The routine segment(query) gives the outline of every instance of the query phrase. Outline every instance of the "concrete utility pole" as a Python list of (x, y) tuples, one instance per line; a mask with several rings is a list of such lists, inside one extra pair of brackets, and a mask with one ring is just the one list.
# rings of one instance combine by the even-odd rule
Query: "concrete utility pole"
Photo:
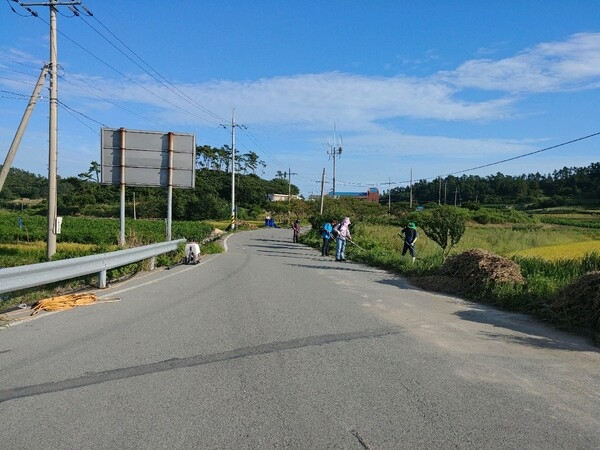
[[(231, 205), (231, 223), (230, 228), (233, 232), (236, 226), (236, 215), (235, 192), (235, 128), (240, 126), (246, 128), (244, 125), (237, 124), (235, 121), (235, 109), (232, 109), (232, 116), (231, 128), (232, 136), (232, 170)], [(221, 125), (225, 128), (228, 127), (225, 125)]]
[(410, 194), (409, 207), (412, 211), (413, 195), (413, 180), (412, 167), (410, 170)]
[(342, 141), (340, 136), (339, 140), (336, 140), (336, 127), (334, 121), (334, 134), (333, 143), (329, 143), (328, 155), (333, 159), (333, 177), (332, 179), (333, 183), (332, 192), (332, 196), (335, 197), (336, 193), (336, 158), (340, 157), (342, 153)]
[(49, 131), (49, 154), (48, 177), (49, 188), (48, 195), (48, 230), (47, 257), (49, 261), (56, 252), (56, 236), (57, 206), (57, 165), (58, 143), (58, 115), (57, 111), (58, 101), (57, 53), (56, 36), (56, 7), (55, 9), (56, 0), (51, 0), (50, 9), (50, 96), (49, 106), (50, 108)]
[(0, 190), (1, 192), (10, 169), (25, 130), (38, 98), (48, 72), (48, 66), (44, 65), (37, 83), (31, 96), (16, 133), (10, 147), (1, 170), (0, 171)]
[(321, 189), (320, 208), (320, 215), (324, 214), (323, 213), (324, 201), (324, 194), (325, 174), (325, 167), (323, 170), (321, 182)]
[(232, 114), (232, 122), (231, 126), (232, 132), (232, 176), (231, 199), (231, 230), (234, 231), (236, 223), (235, 192), (235, 126), (236, 128), (235, 119), (235, 109), (233, 109)]
[(290, 167), (288, 167), (288, 202), (292, 201), (291, 200), (291, 175), (297, 175), (297, 173), (292, 173)]
[(388, 186), (388, 215), (391, 211), (391, 185), (394, 184), (398, 184), (395, 182), (391, 182), (391, 178), (388, 178), (388, 182), (386, 183), (380, 183), (383, 184), (387, 184)]
[[(58, 95), (57, 56), (57, 45), (56, 14), (58, 6), (67, 6), (77, 17), (80, 13), (75, 6), (82, 5), (82, 1), (68, 1), (50, 0), (47, 2), (36, 2), (28, 3), (18, 1), (19, 5), (23, 7), (33, 15), (37, 17), (37, 13), (29, 8), (31, 6), (48, 6), (50, 11), (50, 64), (49, 62), (50, 76), (49, 120), (48, 197), (47, 257), (49, 261), (56, 252), (56, 235), (58, 232), (57, 203), (57, 182), (58, 122), (57, 117)], [(82, 6), (88, 15), (92, 15), (86, 8)]]

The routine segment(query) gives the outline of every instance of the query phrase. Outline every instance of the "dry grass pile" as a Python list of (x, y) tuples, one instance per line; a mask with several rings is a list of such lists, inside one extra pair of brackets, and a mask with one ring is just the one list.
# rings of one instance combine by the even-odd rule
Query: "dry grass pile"
[(417, 277), (411, 281), (418, 286), (425, 289), (455, 294), (465, 294), (473, 290), (478, 290), (485, 285), (502, 283), (523, 284), (524, 279), (521, 273), (520, 266), (511, 260), (481, 249), (473, 249), (463, 253), (449, 257), (441, 267), (437, 275), (422, 277)]
[(590, 272), (575, 280), (571, 283), (560, 290), (554, 298), (550, 306), (552, 313), (559, 319), (561, 323), (565, 323), (570, 328), (591, 330), (597, 339), (600, 338), (600, 272)]

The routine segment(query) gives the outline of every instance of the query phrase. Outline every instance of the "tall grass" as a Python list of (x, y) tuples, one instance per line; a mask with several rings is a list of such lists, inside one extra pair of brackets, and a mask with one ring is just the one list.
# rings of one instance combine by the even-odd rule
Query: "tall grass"
[(585, 234), (577, 230), (567, 230), (548, 227), (536, 228), (526, 228), (510, 226), (468, 226), (459, 244), (455, 249), (455, 252), (462, 252), (474, 248), (482, 248), (502, 256), (508, 256), (519, 251), (539, 247), (588, 241), (589, 237)]

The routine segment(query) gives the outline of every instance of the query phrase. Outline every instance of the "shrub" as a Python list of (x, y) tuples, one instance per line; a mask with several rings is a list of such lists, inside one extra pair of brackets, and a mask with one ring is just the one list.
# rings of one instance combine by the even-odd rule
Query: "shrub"
[(450, 206), (441, 206), (428, 212), (423, 215), (423, 222), (421, 226), (425, 234), (439, 245), (442, 250), (442, 259), (445, 260), (454, 246), (458, 244), (465, 230), (466, 220), (466, 214), (457, 208)]

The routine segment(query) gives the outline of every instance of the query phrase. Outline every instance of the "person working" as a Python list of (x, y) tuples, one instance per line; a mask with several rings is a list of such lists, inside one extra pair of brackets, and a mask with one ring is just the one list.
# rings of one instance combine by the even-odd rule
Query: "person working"
[(300, 224), (300, 220), (298, 219), (296, 219), (292, 226), (293, 232), (293, 241), (294, 243), (298, 243), (299, 242)]
[(323, 226), (321, 232), (321, 236), (323, 241), (321, 251), (322, 256), (329, 256), (329, 249), (330, 241), (333, 237), (332, 235), (333, 227), (337, 225), (337, 223), (334, 219), (330, 222), (326, 222)]
[(336, 225), (334, 229), (337, 233), (336, 250), (336, 261), (346, 261), (345, 256), (346, 240), (351, 240), (351, 234), (349, 228), (350, 223), (351, 223), (349, 218), (345, 217), (340, 224)]
[(417, 228), (414, 222), (410, 222), (407, 226), (402, 229), (400, 235), (403, 236), (404, 244), (402, 252), (402, 257), (409, 251), (412, 258), (412, 262), (415, 263), (416, 253), (414, 245), (418, 237)]

